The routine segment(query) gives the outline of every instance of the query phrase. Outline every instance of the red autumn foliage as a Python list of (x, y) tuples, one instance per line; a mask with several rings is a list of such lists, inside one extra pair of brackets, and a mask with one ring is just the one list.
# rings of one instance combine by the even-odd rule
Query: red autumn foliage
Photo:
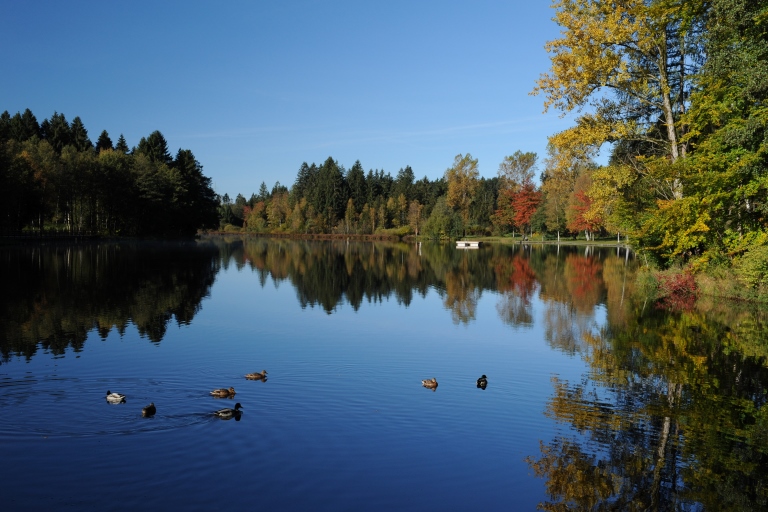
[(514, 212), (514, 224), (522, 230), (529, 226), (532, 218), (542, 200), (542, 196), (541, 192), (537, 191), (532, 183), (525, 183), (518, 191), (513, 193), (511, 199), (511, 206)]
[(694, 278), (691, 274), (657, 274), (657, 278), (659, 285), (659, 297), (656, 303), (656, 308), (672, 311), (688, 311), (692, 310), (698, 297), (699, 290)]
[(530, 265), (527, 257), (518, 254), (513, 257), (512, 262), (504, 261), (498, 262), (495, 266), (495, 271), (498, 282), (498, 292), (512, 292), (523, 299), (525, 303), (528, 303), (536, 290), (538, 281), (535, 273), (533, 269)]
[(595, 232), (599, 227), (598, 223), (588, 221), (585, 216), (591, 205), (592, 201), (586, 193), (586, 192), (582, 190), (575, 192), (572, 207), (574, 213), (572, 221), (567, 225), (568, 229), (574, 232), (584, 231)]

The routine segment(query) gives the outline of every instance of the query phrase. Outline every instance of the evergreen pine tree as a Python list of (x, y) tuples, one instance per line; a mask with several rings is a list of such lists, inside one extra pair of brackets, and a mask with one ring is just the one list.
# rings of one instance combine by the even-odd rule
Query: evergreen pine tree
[(103, 130), (100, 135), (97, 141), (96, 148), (97, 153), (103, 150), (113, 149), (112, 141), (108, 134), (107, 130)]
[(1, 144), (8, 140), (11, 136), (11, 116), (7, 110), (0, 115), (0, 144)]
[(70, 128), (73, 146), (79, 151), (85, 151), (94, 147), (88, 136), (88, 133), (79, 116), (74, 118)]
[(353, 201), (356, 210), (358, 214), (361, 212), (362, 208), (366, 203), (368, 199), (368, 188), (363, 168), (359, 160), (357, 160), (347, 174), (347, 181), (350, 191), (350, 196)]
[(70, 145), (72, 141), (70, 125), (67, 121), (64, 115), (54, 112), (50, 119), (49, 125), (46, 129), (47, 132), (46, 137), (54, 150), (60, 153), (65, 146)]
[(161, 132), (156, 130), (150, 134), (147, 138), (142, 137), (135, 151), (146, 155), (152, 162), (170, 164), (172, 161), (168, 148), (167, 142)]
[(11, 118), (10, 124), (11, 138), (14, 138), (20, 142), (25, 141), (35, 136), (40, 137), (40, 128), (36, 118), (29, 109), (26, 109), (23, 114), (18, 113)]
[(129, 148), (125, 139), (122, 133), (121, 133), (115, 146), (115, 150), (124, 154), (125, 154), (129, 152)]

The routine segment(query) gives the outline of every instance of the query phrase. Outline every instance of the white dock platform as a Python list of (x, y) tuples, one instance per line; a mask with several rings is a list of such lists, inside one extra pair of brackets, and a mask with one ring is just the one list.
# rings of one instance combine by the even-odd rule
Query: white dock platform
[(460, 240), (456, 242), (457, 246), (456, 245), (457, 249), (479, 249), (482, 243), (481, 241), (472, 241)]

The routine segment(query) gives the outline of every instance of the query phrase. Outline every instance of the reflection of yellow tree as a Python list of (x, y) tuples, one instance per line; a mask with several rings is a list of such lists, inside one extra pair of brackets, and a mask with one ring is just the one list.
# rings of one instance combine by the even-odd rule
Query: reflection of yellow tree
[(609, 325), (621, 326), (627, 324), (627, 316), (631, 311), (629, 302), (629, 298), (634, 294), (635, 286), (635, 282), (634, 272), (630, 270), (627, 259), (619, 257), (614, 258), (606, 258), (603, 262), (603, 267), (602, 280), (605, 285), (607, 296), (606, 301)]
[(529, 461), (536, 476), (547, 479), (546, 488), (549, 495), (553, 497), (567, 497), (567, 501), (542, 503), (538, 508), (548, 511), (564, 512), (572, 510), (603, 510), (597, 506), (607, 500), (615, 493), (616, 484), (620, 484), (620, 480), (613, 475), (608, 468), (598, 466), (596, 455), (583, 452), (579, 444), (558, 437), (551, 445), (541, 445), (542, 457), (536, 461)]
[[(580, 352), (590, 368), (589, 378), (575, 385), (554, 378), (554, 392), (546, 414), (571, 426), (579, 435), (557, 438), (541, 447), (542, 458), (527, 460), (538, 476), (546, 478), (550, 502), (540, 504), (546, 510), (649, 510), (684, 509), (751, 510), (764, 508), (768, 503), (768, 491), (764, 484), (768, 475), (768, 380), (766, 360), (740, 355), (722, 341), (733, 330), (693, 312), (674, 317), (655, 313), (646, 317), (631, 317), (628, 323), (610, 326), (603, 333), (583, 332)], [(615, 268), (607, 274), (619, 275)]]
[(473, 277), (468, 270), (468, 264), (466, 259), (462, 259), (462, 263), (450, 271), (445, 275), (446, 293), (444, 299), (444, 305), (451, 313), (452, 320), (455, 324), (462, 323), (467, 323), (475, 319), (477, 304), (480, 295), (480, 291), (474, 283)]

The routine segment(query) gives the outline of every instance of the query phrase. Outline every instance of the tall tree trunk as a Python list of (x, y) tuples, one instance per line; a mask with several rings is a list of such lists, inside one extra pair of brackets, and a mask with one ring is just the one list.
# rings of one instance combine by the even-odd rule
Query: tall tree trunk
[[(671, 94), (668, 76), (667, 57), (667, 39), (665, 30), (661, 43), (658, 48), (659, 52), (659, 71), (660, 87), (662, 99), (662, 107), (670, 150), (671, 162), (675, 163), (680, 156), (677, 136), (675, 124), (675, 117), (670, 94)], [(674, 178), (672, 186), (672, 192), (675, 199), (682, 199), (683, 195), (682, 188), (682, 184), (679, 178)]]

